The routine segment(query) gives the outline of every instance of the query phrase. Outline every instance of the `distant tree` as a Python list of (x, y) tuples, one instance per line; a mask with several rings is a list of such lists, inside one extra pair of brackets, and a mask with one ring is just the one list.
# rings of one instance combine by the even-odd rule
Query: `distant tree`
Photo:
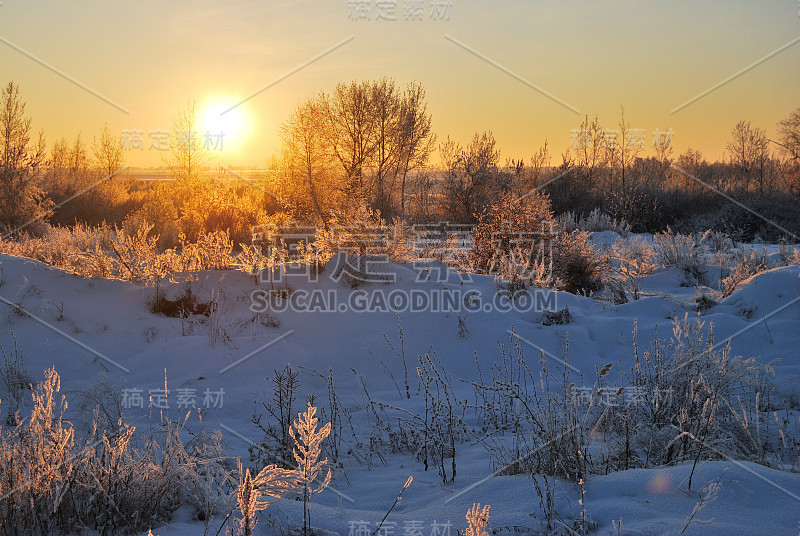
[(445, 178), (445, 189), (447, 208), (450, 217), (454, 222), (471, 223), (483, 212), (504, 189), (499, 180), (500, 175), (498, 167), (500, 152), (491, 131), (487, 131), (480, 134), (476, 133), (465, 149), (448, 138), (440, 147), (440, 153), (446, 167)]
[(89, 187), (91, 178), (89, 172), (89, 156), (87, 148), (83, 141), (80, 133), (78, 133), (68, 153), (68, 167), (69, 187), (72, 193), (78, 192), (85, 188)]
[(668, 177), (672, 158), (673, 148), (671, 137), (664, 134), (655, 136), (653, 143), (654, 152), (656, 160), (660, 163), (661, 178), (665, 180)]
[(400, 107), (398, 153), (399, 161), (398, 170), (401, 177), (400, 196), (400, 207), (401, 213), (405, 214), (406, 183), (409, 172), (425, 165), (436, 146), (436, 137), (431, 128), (431, 115), (427, 113), (427, 105), (425, 101), (425, 91), (421, 84), (413, 82), (408, 85), (403, 95)]
[(779, 144), (788, 154), (787, 169), (782, 172), (784, 182), (787, 190), (798, 199), (800, 199), (800, 108), (798, 108), (787, 118), (778, 123)]
[(39, 133), (37, 141), (31, 143), (31, 119), (25, 117), (25, 102), (21, 100), (18, 86), (11, 81), (0, 94), (0, 223), (13, 231), (32, 222), (47, 217), (52, 202), (47, 199), (38, 184), (43, 170), (46, 154), (46, 145), (43, 133)]
[(778, 131), (783, 147), (789, 151), (793, 160), (800, 160), (800, 107), (790, 114), (788, 118), (783, 120), (778, 123)]
[(630, 127), (630, 123), (626, 122), (625, 117), (624, 109), (621, 105), (621, 117), (618, 125), (620, 134), (618, 143), (620, 172), (621, 180), (621, 188), (624, 193), (626, 190), (626, 173), (631, 167), (642, 148), (641, 143), (632, 136), (632, 130)]
[(68, 165), (69, 153), (69, 146), (65, 136), (53, 143), (50, 154), (49, 167), (47, 174), (48, 189), (59, 187), (62, 183)]
[(739, 121), (733, 129), (731, 133), (732, 138), (728, 143), (726, 147), (730, 154), (731, 167), (733, 171), (743, 183), (745, 190), (749, 188), (750, 181), (754, 176), (758, 181), (759, 193), (763, 194), (764, 186), (767, 170), (767, 164), (770, 157), (767, 138), (764, 130), (758, 127), (752, 127), (749, 121)]
[(703, 174), (703, 169), (707, 166), (707, 162), (700, 151), (692, 149), (690, 146), (685, 152), (678, 156), (675, 166), (690, 176), (688, 177), (682, 173), (676, 174), (677, 180), (685, 179), (683, 188), (693, 191), (697, 191), (702, 186), (690, 177), (692, 177), (700, 179)]
[(103, 176), (108, 178), (112, 178), (121, 170), (124, 165), (124, 148), (122, 139), (112, 135), (106, 123), (100, 133), (99, 138), (94, 138), (92, 146), (92, 153), (94, 164), (100, 171)]
[(163, 160), (169, 169), (172, 175), (182, 186), (194, 181), (199, 178), (199, 174), (203, 166), (210, 160), (210, 156), (198, 138), (197, 126), (198, 118), (198, 108), (195, 100), (190, 100), (184, 109), (180, 110), (175, 119), (169, 139), (169, 145), (170, 151), (163, 156)]
[(604, 140), (604, 132), (599, 123), (597, 116), (591, 121), (587, 114), (577, 131), (573, 144), (576, 155), (574, 162), (582, 171), (590, 183), (595, 177), (597, 168), (601, 165), (603, 160)]
[(547, 139), (535, 154), (531, 156), (526, 175), (527, 181), (527, 189), (536, 188), (540, 186), (546, 170), (549, 168), (551, 159)]

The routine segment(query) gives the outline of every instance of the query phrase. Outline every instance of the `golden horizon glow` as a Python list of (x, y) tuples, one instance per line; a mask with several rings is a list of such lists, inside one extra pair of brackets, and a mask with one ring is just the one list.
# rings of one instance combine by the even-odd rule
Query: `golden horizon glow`
[[(175, 114), (192, 98), (201, 106), (202, 129), (222, 130), (225, 135), (219, 157), (229, 165), (263, 167), (280, 149), (279, 129), (299, 102), (319, 91), (331, 92), (339, 82), (392, 77), (400, 87), (414, 80), (424, 85), (436, 135), (467, 144), (473, 133), (492, 130), (503, 158), (529, 159), (547, 139), (556, 166), (584, 115), (598, 115), (602, 127), (616, 129), (621, 104), (632, 129), (645, 129), (647, 145), (643, 156), (652, 155), (651, 140), (656, 129), (674, 131), (674, 153), (697, 148), (710, 160), (722, 159), (732, 127), (740, 120), (750, 121), (774, 139), (777, 124), (800, 105), (800, 43), (785, 47), (800, 35), (796, 0), (753, 2), (749, 0), (674, 0), (670, 2), (619, 0), (600, 2), (451, 0), (446, 20), (431, 16), (431, 0), (418, 20), (405, 20), (403, 0), (397, 0), (393, 21), (378, 18), (374, 1), (368, 19), (353, 20), (348, 0), (234, 0), (224, 5), (207, 1), (67, 3), (44, 0), (14, 0), (0, 5), (0, 62), (3, 67), (0, 83), (17, 82), (35, 129), (43, 129), (50, 145), (59, 138), (94, 137), (107, 122), (112, 132), (142, 132), (144, 148), (126, 151), (126, 164), (139, 167), (160, 166), (162, 154), (150, 148), (149, 132), (169, 130)], [(232, 106), (251, 95), (251, 99), (217, 121), (210, 110)], [(678, 112), (675, 108), (716, 86), (714, 90)], [(539, 88), (580, 111), (578, 115), (535, 88)]]

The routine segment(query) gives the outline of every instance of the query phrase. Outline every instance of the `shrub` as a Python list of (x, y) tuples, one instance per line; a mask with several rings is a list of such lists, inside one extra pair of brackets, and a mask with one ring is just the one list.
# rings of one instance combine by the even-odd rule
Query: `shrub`
[(657, 233), (653, 236), (656, 243), (656, 250), (663, 264), (667, 266), (676, 266), (684, 268), (697, 265), (699, 261), (699, 255), (698, 244), (693, 236), (677, 233), (673, 233), (668, 227), (666, 231)]
[(553, 275), (556, 280), (557, 287), (571, 293), (586, 295), (602, 288), (602, 282), (608, 271), (607, 257), (599, 254), (593, 245), (589, 243), (589, 233), (577, 230), (572, 232), (563, 232), (559, 234), (553, 252)]
[[(771, 380), (772, 370), (749, 359), (732, 356), (729, 348), (715, 344), (712, 324), (707, 329), (700, 319), (689, 320), (688, 316), (674, 321), (671, 341), (664, 341), (656, 335), (645, 352), (639, 350), (637, 330), (634, 325), (632, 364), (620, 364), (620, 384), (614, 385), (611, 379), (611, 362), (597, 371), (597, 378), (591, 386), (580, 386), (567, 360), (567, 349), (560, 359), (561, 366), (551, 373), (544, 355), (540, 358), (541, 371), (535, 374), (526, 366), (519, 339), (507, 348), (501, 347), (503, 360), (492, 368), (491, 383), (473, 382), (477, 404), (484, 426), (490, 429), (507, 429), (513, 432), (511, 441), (486, 442), (490, 455), (505, 474), (532, 473), (551, 475), (579, 482), (586, 474), (655, 466), (708, 459), (732, 458), (777, 465), (794, 460), (795, 453), (784, 444), (785, 432), (776, 418), (773, 423), (768, 412), (775, 393)], [(602, 432), (603, 442), (592, 439)]]
[(90, 529), (102, 535), (141, 532), (168, 520), (204, 471), (196, 468), (213, 462), (204, 456), (211, 454), (218, 455), (218, 449), (193, 448), (188, 453), (180, 437), (183, 427), (164, 418), (157, 432), (146, 438), (141, 449), (134, 446), (134, 429), (119, 420), (112, 430), (104, 428), (96, 417), (90, 436), (77, 440), (72, 425), (63, 418), (68, 405), (64, 396), (60, 396), (60, 378), (54, 368), (46, 370), (44, 380), (35, 387), (32, 396), (33, 408), (27, 420), (8, 430), (0, 427), (0, 520), (0, 535), (44, 535)]
[(737, 287), (741, 283), (752, 276), (757, 274), (770, 268), (770, 263), (764, 248), (757, 250), (753, 248), (739, 248), (731, 254), (725, 255), (717, 261), (723, 267), (730, 267), (727, 275), (720, 280), (720, 290), (723, 297), (730, 296)]
[(468, 526), (463, 534), (466, 536), (488, 536), (487, 528), (488, 526), (490, 505), (485, 505), (482, 509), (480, 503), (474, 503), (465, 516), (468, 522)]
[(631, 225), (624, 220), (619, 220), (610, 216), (599, 208), (593, 209), (586, 217), (579, 217), (574, 213), (570, 211), (559, 215), (557, 219), (559, 227), (567, 231), (571, 231), (578, 230), (590, 232), (614, 231), (623, 237), (627, 237), (631, 231)]
[[(510, 258), (513, 250), (534, 254), (537, 248), (545, 249), (549, 246), (555, 226), (549, 200), (546, 196), (534, 191), (529, 195), (520, 197), (510, 193), (503, 194), (498, 201), (494, 203), (478, 217), (478, 222), (474, 230), (472, 247), (469, 253), (472, 268), (480, 273), (495, 273), (502, 259)], [(533, 261), (536, 259), (524, 258), (523, 262)]]

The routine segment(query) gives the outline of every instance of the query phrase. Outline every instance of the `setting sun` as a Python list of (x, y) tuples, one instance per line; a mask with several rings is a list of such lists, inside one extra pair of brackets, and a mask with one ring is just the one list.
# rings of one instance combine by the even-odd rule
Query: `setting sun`
[(248, 124), (246, 111), (243, 105), (235, 107), (236, 101), (232, 99), (218, 99), (209, 99), (200, 109), (198, 129), (201, 136), (217, 140), (222, 139), (220, 143), (225, 150), (233, 149), (246, 138)]

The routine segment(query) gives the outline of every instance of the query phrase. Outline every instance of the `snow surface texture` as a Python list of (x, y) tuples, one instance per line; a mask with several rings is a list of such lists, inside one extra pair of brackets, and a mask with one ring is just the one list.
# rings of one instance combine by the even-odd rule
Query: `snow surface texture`
[[(394, 312), (356, 312), (341, 305), (369, 303), (373, 292), (454, 293), (461, 297), (477, 290), (484, 300), (497, 292), (492, 277), (471, 275), (465, 282), (453, 274), (420, 282), (420, 266), (388, 264), (381, 267), (394, 282), (369, 283), (353, 288), (331, 278), (336, 269), (330, 265), (314, 283), (301, 276), (287, 279), (296, 297), (312, 291), (334, 292), (338, 303), (333, 311), (285, 310), (257, 315), (251, 309), (251, 292), (271, 287), (239, 272), (202, 272), (192, 286), (197, 299), (217, 298), (218, 308), (212, 317), (168, 318), (148, 311), (154, 289), (126, 282), (79, 278), (28, 259), (0, 255), (2, 278), (0, 289), (0, 345), (13, 348), (12, 331), (34, 381), (39, 381), (45, 368), (56, 365), (67, 399), (103, 379), (130, 392), (141, 389), (145, 408), (126, 408), (125, 420), (143, 429), (148, 425), (147, 393), (163, 388), (166, 368), (171, 418), (181, 419), (191, 407), (178, 407), (178, 389), (196, 394), (195, 407), (204, 409), (204, 427), (221, 429), (231, 454), (248, 463), (248, 446), (264, 437), (251, 421), (271, 395), (273, 372), (289, 363), (300, 372), (296, 412), (313, 392), (320, 407), (328, 404), (326, 377), (332, 368), (338, 396), (357, 427), (366, 420), (365, 399), (358, 377), (363, 378), (372, 399), (399, 405), (404, 398), (404, 366), (384, 337), (399, 351), (398, 321)], [(498, 343), (508, 344), (511, 329), (535, 346), (524, 348), (529, 366), (538, 366), (540, 349), (559, 357), (569, 333), (569, 362), (592, 382), (597, 367), (629, 358), (634, 319), (638, 322), (639, 341), (651, 341), (656, 327), (661, 338), (670, 336), (672, 318), (696, 315), (697, 289), (685, 286), (685, 271), (669, 267), (642, 278), (642, 298), (620, 305), (558, 292), (551, 296), (558, 309), (569, 308), (572, 323), (545, 325), (541, 311), (406, 311), (399, 314), (409, 375), (416, 385), (417, 356), (434, 350), (452, 380), (458, 398), (474, 398), (469, 381), (477, 380), (476, 354), (485, 372), (499, 358)], [(464, 513), (475, 502), (491, 505), (490, 527), (498, 533), (541, 534), (541, 508), (529, 476), (491, 476), (495, 470), (481, 442), (469, 437), (458, 449), (458, 477), (444, 485), (434, 466), (427, 472), (413, 455), (387, 453), (367, 467), (343, 455), (330, 488), (313, 499), (312, 524), (339, 535), (367, 536), (373, 532), (410, 474), (415, 479), (383, 527), (386, 536), (441, 536), (465, 529)], [(700, 462), (691, 492), (686, 489), (692, 462), (664, 468), (631, 470), (586, 478), (585, 508), (597, 534), (678, 534), (698, 504), (703, 503), (685, 534), (800, 534), (800, 474), (743, 462)], [(717, 342), (732, 336), (732, 353), (773, 366), (777, 388), (796, 394), (800, 389), (800, 266), (771, 269), (746, 281), (728, 297), (701, 314), (704, 321), (713, 323)], [(256, 534), (273, 534), (302, 522), (302, 503), (282, 498), (262, 513)], [(203, 534), (203, 524), (181, 509), (170, 524), (152, 530), (162, 536)], [(556, 509), (565, 520), (580, 515), (577, 486), (561, 482), (556, 489)], [(179, 296), (182, 284), (167, 285), (167, 298)], [(72, 405), (70, 416), (79, 428), (82, 417)], [(222, 518), (210, 522), (213, 534)], [(595, 241), (611, 240), (601, 233)]]

